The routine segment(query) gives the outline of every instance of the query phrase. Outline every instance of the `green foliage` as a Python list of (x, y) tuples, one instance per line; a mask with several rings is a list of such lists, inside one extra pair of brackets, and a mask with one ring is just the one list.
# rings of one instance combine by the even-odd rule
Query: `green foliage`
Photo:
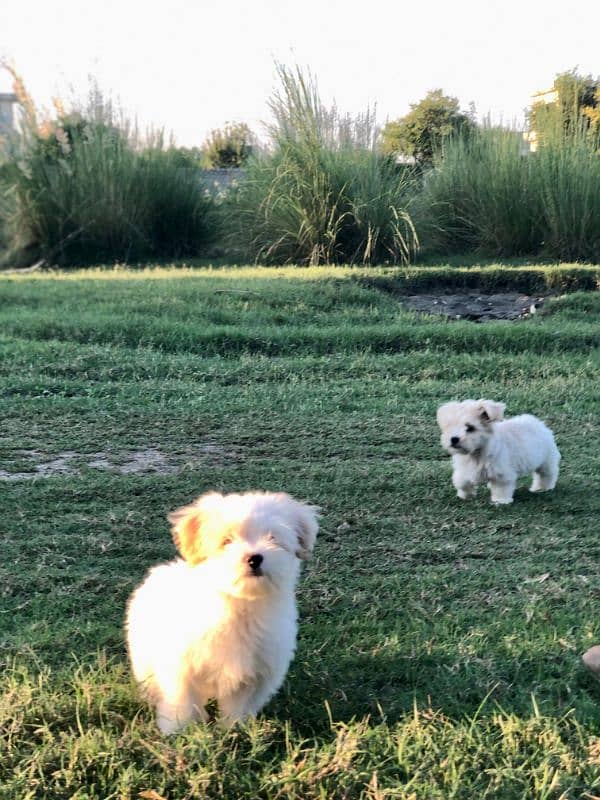
[(508, 256), (539, 253), (543, 240), (541, 221), (543, 211), (540, 194), (534, 190), (531, 183), (533, 160), (523, 156), (522, 140), (519, 133), (500, 128), (485, 128), (473, 132), (468, 136), (453, 137), (446, 142), (443, 155), (437, 154), (433, 167), (426, 177), (419, 201), (419, 219), (422, 239), (434, 252), (478, 252), (492, 256)]
[(475, 125), (472, 114), (466, 114), (460, 111), (458, 100), (444, 94), (440, 88), (429, 92), (423, 100), (416, 104), (411, 104), (411, 111), (404, 117), (386, 124), (382, 132), (382, 146), (385, 153), (410, 157), (415, 159), (420, 165), (430, 165), (437, 151), (441, 149), (446, 138), (452, 134), (461, 133), (465, 135), (474, 129)]
[(593, 291), (600, 288), (600, 266), (589, 266), (561, 264), (530, 266), (507, 266), (503, 264), (491, 264), (484, 266), (412, 266), (397, 270), (386, 270), (370, 269), (363, 274), (355, 273), (356, 279), (363, 285), (377, 288), (400, 298), (408, 293), (447, 292), (521, 292), (529, 294), (541, 294), (559, 292)]
[(267, 263), (296, 263), (300, 264), (408, 262), (417, 248), (417, 239), (407, 208), (414, 181), (410, 172), (379, 153), (375, 145), (376, 131), (372, 117), (368, 114), (354, 118), (323, 107), (314, 79), (279, 66), (281, 89), (271, 100), (274, 123), (271, 130), (274, 151), (250, 162), (245, 179), (231, 199), (230, 208), (234, 240), (251, 258)]
[[(505, 258), (527, 255), (558, 259), (595, 261), (600, 259), (600, 86), (598, 80), (571, 71), (555, 77), (556, 101), (533, 107), (531, 121), (540, 127), (538, 152), (525, 157), (521, 133), (491, 126), (476, 127), (471, 116), (460, 112), (457, 100), (435, 90), (403, 119), (385, 126), (382, 145), (372, 114), (350, 116), (323, 105), (313, 77), (279, 66), (280, 83), (271, 100), (271, 148), (259, 152), (246, 125), (229, 125), (213, 134), (208, 152), (166, 145), (160, 132), (143, 139), (93, 84), (88, 100), (67, 110), (57, 104), (55, 119), (41, 121), (18, 75), (11, 69), (22, 112), (22, 134), (4, 141), (0, 155), (0, 263), (22, 265), (39, 260), (62, 264), (199, 256), (219, 237), (229, 249), (228, 258), (244, 257), (266, 264), (407, 264), (418, 253), (471, 254)], [(212, 166), (238, 166), (245, 161), (244, 177), (215, 198), (201, 181), (197, 169), (206, 157)], [(398, 153), (415, 157), (417, 167), (398, 164)]]
[(582, 108), (582, 114), (588, 119), (589, 129), (592, 136), (596, 137), (596, 143), (600, 142), (600, 83), (599, 81), (592, 102)]
[(175, 166), (180, 168), (199, 169), (204, 167), (205, 155), (202, 149), (195, 147), (189, 148), (172, 146), (168, 148), (168, 152), (172, 159)]
[(133, 260), (148, 256), (173, 257), (198, 254), (215, 235), (216, 220), (213, 202), (194, 171), (181, 169), (178, 151), (164, 148), (162, 136), (158, 133), (144, 141), (124, 119), (118, 119), (96, 89), (89, 106), (40, 125), (35, 116), (26, 117), (22, 135), (13, 142), (9, 158), (0, 178), (0, 221), (9, 249), (4, 261), (30, 261), (42, 258), (51, 263), (67, 264), (95, 260)]
[(71, 155), (73, 148), (81, 142), (91, 138), (96, 129), (100, 129), (107, 135), (117, 138), (121, 135), (119, 129), (105, 122), (98, 122), (94, 120), (87, 120), (77, 113), (60, 115), (56, 120), (48, 120), (41, 124), (37, 130), (32, 136), (31, 142), (33, 154), (50, 165), (56, 165)]
[(452, 137), (445, 145), (443, 157), (436, 157), (433, 168), (426, 176), (415, 214), (422, 241), (430, 250), (440, 252), (476, 252), (491, 256), (540, 255), (559, 260), (598, 261), (600, 255), (600, 161), (593, 143), (584, 131), (574, 132), (568, 137), (552, 138), (536, 153), (525, 155), (520, 133), (503, 129), (483, 128), (465, 137)]
[(600, 262), (600, 158), (594, 142), (584, 131), (577, 135), (572, 135), (561, 145), (554, 144), (540, 149), (533, 161), (543, 205), (543, 230), (544, 238), (543, 251), (559, 259)]
[(579, 75), (575, 69), (556, 75), (551, 91), (555, 93), (550, 102), (534, 102), (529, 111), (528, 117), (530, 129), (534, 131), (540, 145), (557, 137), (561, 138), (571, 135), (578, 136), (581, 130), (589, 131), (592, 136), (600, 135), (600, 78), (595, 78), (591, 75)]
[(229, 123), (222, 129), (213, 130), (203, 145), (204, 163), (209, 168), (238, 168), (244, 166), (256, 149), (255, 137), (246, 123)]
[[(553, 800), (600, 795), (600, 688), (581, 666), (579, 654), (600, 639), (597, 523), (600, 495), (590, 489), (600, 469), (600, 451), (595, 445), (600, 364), (597, 351), (600, 292), (580, 292), (548, 302), (548, 312), (514, 323), (454, 323), (406, 312), (393, 294), (361, 283), (368, 277), (393, 278), (402, 289), (433, 279), (492, 280), (491, 269), (347, 268), (255, 269), (104, 269), (0, 277), (0, 411), (3, 419), (0, 524), (2, 535), (0, 642), (0, 795), (3, 800), (198, 800), (321, 800), (332, 797), (353, 800)], [(257, 720), (226, 731), (198, 723), (175, 737), (162, 738), (130, 675), (122, 629), (126, 598), (150, 566), (175, 556), (165, 514), (206, 490), (235, 491), (256, 488), (288, 491), (322, 506), (323, 517), (314, 557), (304, 566), (299, 588), (300, 633), (297, 652), (284, 685)], [(535, 412), (554, 428), (565, 464), (555, 492), (533, 496), (522, 482), (511, 507), (493, 508), (484, 493), (468, 505), (455, 499), (447, 456), (440, 449), (434, 411), (442, 400), (486, 395), (507, 401), (509, 413)], [(571, 266), (511, 270), (495, 265), (492, 278), (499, 286), (530, 275), (592, 276), (594, 269)], [(152, 448), (165, 458), (160, 467), (136, 474), (127, 468), (134, 453)], [(38, 463), (55, 464), (53, 477), (34, 469)]]

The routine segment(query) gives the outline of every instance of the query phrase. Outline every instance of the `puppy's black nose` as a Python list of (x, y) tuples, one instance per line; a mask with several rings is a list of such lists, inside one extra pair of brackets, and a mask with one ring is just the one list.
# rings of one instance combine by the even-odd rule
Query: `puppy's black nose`
[(260, 554), (253, 554), (247, 558), (247, 562), (252, 570), (255, 571), (259, 568), (263, 561), (263, 556)]
[(452, 436), (450, 442), (452, 446), (456, 446), (459, 442), (460, 441), (460, 437), (456, 436)]

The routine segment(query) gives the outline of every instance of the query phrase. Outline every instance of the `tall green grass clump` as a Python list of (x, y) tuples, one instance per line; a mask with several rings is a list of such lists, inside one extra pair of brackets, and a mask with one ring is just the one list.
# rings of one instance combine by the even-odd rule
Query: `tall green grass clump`
[(333, 263), (406, 263), (413, 257), (419, 243), (408, 210), (414, 183), (411, 172), (378, 153), (376, 145), (377, 132), (370, 112), (355, 118), (339, 114), (336, 108), (327, 109), (321, 102), (315, 82), (297, 69), (293, 72), (280, 65), (278, 69), (281, 86), (269, 103), (275, 120), (270, 129), (272, 145), (270, 152), (250, 161), (245, 179), (230, 202), (233, 240), (253, 259), (266, 263), (328, 264)]
[(9, 245), (9, 235), (6, 224), (11, 208), (11, 202), (6, 190), (7, 177), (10, 169), (5, 141), (1, 136), (0, 139), (0, 252), (5, 251)]
[(443, 149), (436, 154), (432, 168), (424, 177), (423, 190), (419, 200), (419, 222), (424, 242), (433, 251), (448, 253), (478, 252), (501, 257), (539, 252), (542, 242), (540, 195), (532, 173), (532, 158), (523, 156), (523, 140), (518, 132), (502, 128), (486, 127), (447, 140)]
[(418, 202), (417, 224), (425, 247), (431, 251), (447, 253), (473, 252), (496, 257), (538, 255), (558, 260), (598, 260), (600, 256), (600, 155), (593, 139), (581, 128), (545, 136), (537, 152), (527, 152), (520, 132), (484, 126), (467, 136), (459, 136), (447, 141), (442, 152), (437, 154), (433, 168), (424, 176), (423, 189)]
[(592, 135), (585, 124), (577, 124), (572, 131), (553, 136), (539, 148), (532, 160), (536, 173), (536, 180), (543, 212), (543, 253), (560, 260), (571, 261), (579, 260), (595, 262), (600, 261), (600, 142), (597, 136)]
[(32, 103), (27, 101), (22, 88), (21, 97), (23, 110), (21, 134), (10, 143), (9, 154), (0, 178), (3, 198), (0, 214), (8, 251), (7, 259), (25, 262), (39, 259), (61, 264), (108, 260), (135, 260), (145, 257), (175, 257), (198, 254), (215, 235), (215, 205), (195, 172), (180, 168), (173, 150), (164, 147), (162, 133), (154, 133), (143, 139), (127, 120), (117, 114), (96, 88), (92, 91), (86, 105), (66, 113), (59, 105), (57, 119), (40, 123)]

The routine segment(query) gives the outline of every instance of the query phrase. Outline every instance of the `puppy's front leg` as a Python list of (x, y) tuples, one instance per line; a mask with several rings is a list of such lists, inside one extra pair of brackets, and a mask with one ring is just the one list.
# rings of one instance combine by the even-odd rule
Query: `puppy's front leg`
[(258, 712), (268, 701), (275, 693), (283, 681), (283, 675), (278, 679), (276, 675), (269, 679), (264, 679), (260, 681), (256, 687), (254, 692), (248, 701), (248, 714), (255, 717)]
[(252, 702), (256, 694), (257, 687), (254, 685), (244, 685), (234, 692), (224, 697), (219, 698), (218, 703), (221, 721), (224, 727), (228, 728), (249, 716), (255, 716), (259, 707), (256, 703)]
[(453, 467), (452, 478), (452, 482), (457, 492), (457, 496), (462, 500), (466, 500), (475, 496), (477, 492), (477, 488), (479, 481), (478, 469), (468, 457), (463, 455), (455, 455), (452, 459)]
[(517, 482), (500, 482), (491, 481), (487, 484), (491, 491), (491, 502), (497, 505), (504, 504), (509, 504), (513, 502), (513, 496)]
[(159, 689), (159, 695), (156, 701), (157, 725), (160, 731), (166, 735), (174, 733), (182, 728), (193, 719), (197, 712), (191, 687), (185, 679), (174, 679), (170, 677), (161, 681)]
[(193, 714), (193, 708), (191, 702), (189, 705), (175, 704), (162, 700), (157, 703), (157, 725), (162, 734), (168, 735), (172, 734), (183, 728), (187, 723), (191, 721)]
[(465, 500), (474, 497), (477, 492), (477, 484), (466, 478), (463, 472), (455, 471), (452, 476), (452, 481), (454, 486), (457, 491), (457, 495), (460, 499)]

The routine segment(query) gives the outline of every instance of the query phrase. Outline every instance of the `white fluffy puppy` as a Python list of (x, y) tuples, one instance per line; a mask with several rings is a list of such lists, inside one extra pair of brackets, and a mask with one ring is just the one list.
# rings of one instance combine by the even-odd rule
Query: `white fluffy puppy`
[(134, 675), (157, 710), (157, 725), (163, 733), (172, 733), (193, 719), (206, 719), (205, 706), (210, 699), (217, 700), (221, 721), (227, 726), (257, 713), (282, 684), (295, 649), (297, 625), (295, 590), (301, 559), (306, 559), (314, 547), (318, 526), (318, 508), (300, 503), (285, 493), (254, 493), (225, 495), (210, 493), (169, 515), (174, 541), (183, 558), (154, 567), (129, 599), (126, 622), (127, 642)]
[(496, 504), (507, 504), (512, 502), (518, 476), (533, 473), (532, 492), (552, 490), (558, 478), (560, 455), (551, 430), (537, 417), (526, 414), (504, 420), (505, 404), (482, 399), (446, 403), (437, 410), (437, 422), (442, 431), (441, 440), (442, 446), (452, 455), (453, 469), (452, 481), (459, 498), (466, 499), (475, 495), (478, 484), (486, 482), (491, 491), (491, 501)]

